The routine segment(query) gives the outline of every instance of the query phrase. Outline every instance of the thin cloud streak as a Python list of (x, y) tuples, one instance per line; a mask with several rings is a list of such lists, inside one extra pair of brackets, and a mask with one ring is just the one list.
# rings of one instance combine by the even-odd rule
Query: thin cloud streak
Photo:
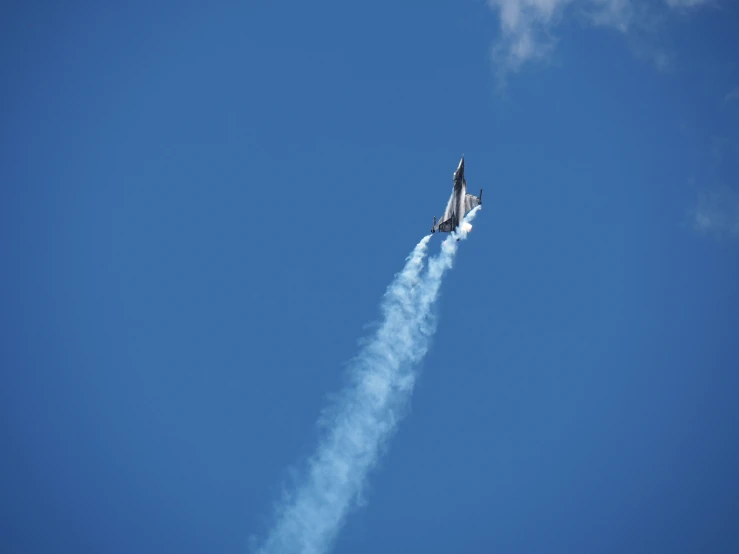
[[(433, 310), (444, 274), (451, 268), (460, 241), (467, 237), (469, 227), (463, 223), (457, 233), (451, 234), (442, 242), (441, 252), (429, 260), (427, 273), (423, 273), (423, 264), (431, 235), (423, 238), (407, 259), (407, 263), (388, 288), (383, 299), (381, 324), (351, 364), (349, 370), (350, 382), (322, 415), (320, 423), (324, 431), (316, 451), (292, 491), (286, 492), (277, 507), (276, 521), (263, 544), (256, 550), (260, 554), (325, 553), (330, 549), (349, 512), (361, 503), (361, 496), (368, 474), (376, 465), (405, 413), (418, 373), (418, 365), (428, 350), (431, 338), (436, 328)], [(465, 217), (464, 222), (471, 222), (479, 210), (479, 205)]]

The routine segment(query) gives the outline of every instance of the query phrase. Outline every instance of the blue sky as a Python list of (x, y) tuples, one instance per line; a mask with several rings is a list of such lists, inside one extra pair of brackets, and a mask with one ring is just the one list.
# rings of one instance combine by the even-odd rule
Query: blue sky
[(18, 3), (4, 7), (0, 35), (0, 256), (0, 352), (3, 455), (0, 459), (2, 552), (247, 552), (250, 539), (268, 534), (283, 482), (317, 444), (316, 421), (379, 310), (381, 296), (406, 257), (445, 206), (457, 161), (465, 153), (469, 189), (484, 187), (485, 206), (441, 289), (437, 332), (412, 398), (411, 409), (365, 490), (365, 505), (349, 517), (332, 551), (338, 552), (729, 553), (739, 549), (738, 408), (739, 238), (739, 9), (732, 1), (492, 0), (486, 3), (186, 3)]

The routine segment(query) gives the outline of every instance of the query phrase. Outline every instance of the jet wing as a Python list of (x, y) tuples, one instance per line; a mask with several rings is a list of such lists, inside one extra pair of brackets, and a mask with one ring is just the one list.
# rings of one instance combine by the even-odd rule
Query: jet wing
[(451, 218), (441, 223), (439, 223), (435, 229), (439, 231), (440, 232), (451, 232), (453, 229), (453, 218)]
[(470, 211), (477, 206), (481, 204), (481, 199), (476, 196), (470, 194), (466, 194), (464, 201), (464, 216)]

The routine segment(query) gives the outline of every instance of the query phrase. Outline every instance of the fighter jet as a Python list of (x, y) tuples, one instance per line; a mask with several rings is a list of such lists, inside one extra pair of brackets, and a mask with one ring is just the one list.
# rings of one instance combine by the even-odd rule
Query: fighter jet
[(456, 229), (465, 215), (475, 207), (482, 204), (482, 188), (479, 197), (466, 193), (466, 181), (464, 175), (464, 154), (456, 170), (453, 175), (453, 190), (444, 213), (438, 225), (436, 216), (431, 231), (432, 232), (451, 232)]

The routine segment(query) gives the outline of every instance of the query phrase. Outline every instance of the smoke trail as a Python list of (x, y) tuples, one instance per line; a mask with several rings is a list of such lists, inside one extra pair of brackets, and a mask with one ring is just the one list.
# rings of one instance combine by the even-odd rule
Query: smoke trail
[[(422, 239), (408, 258), (405, 266), (387, 289), (382, 305), (382, 323), (350, 365), (350, 385), (339, 394), (334, 403), (322, 416), (321, 421), (325, 431), (315, 454), (309, 459), (306, 471), (300, 478), (295, 491), (284, 496), (278, 509), (276, 522), (258, 553), (263, 554), (324, 553), (330, 548), (347, 514), (359, 501), (367, 474), (373, 468), (404, 414), (417, 375), (416, 367), (427, 351), (435, 326), (432, 310), (444, 274), (451, 266), (460, 240), (466, 238), (470, 226), (463, 224), (457, 233), (452, 234), (443, 241), (440, 254), (430, 259), (427, 273), (422, 275), (423, 263), (431, 235)], [(476, 215), (479, 207), (472, 210), (464, 220), (468, 224)]]
[[(429, 318), (431, 308), (437, 298), (444, 274), (451, 268), (458, 248), (458, 240), (465, 240), (472, 228), (471, 223), (482, 208), (478, 205), (468, 213), (457, 230), (449, 236), (442, 242), (440, 254), (429, 260), (428, 272), (423, 282), (418, 301), (418, 312), (425, 318)], [(430, 335), (436, 328), (431, 327)]]

